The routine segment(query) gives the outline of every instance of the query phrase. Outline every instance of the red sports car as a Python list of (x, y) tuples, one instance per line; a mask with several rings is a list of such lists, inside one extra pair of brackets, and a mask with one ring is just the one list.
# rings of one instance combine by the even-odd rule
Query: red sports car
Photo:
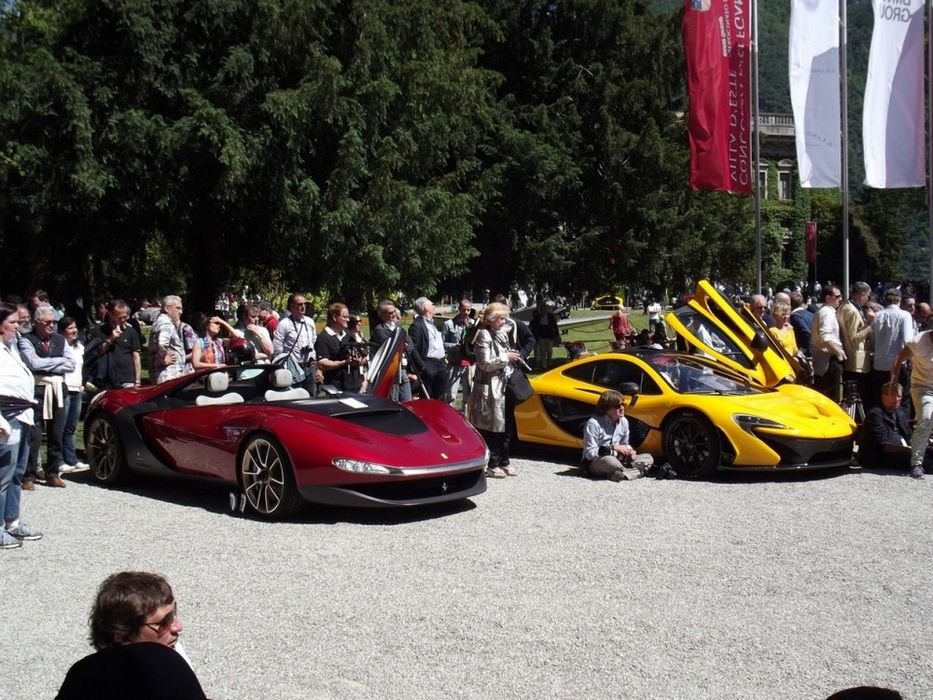
[(165, 383), (133, 389), (107, 390), (97, 395), (89, 406), (85, 426), (85, 441), (94, 479), (109, 485), (130, 471), (219, 484), (242, 493), (251, 511), (262, 518), (281, 519), (294, 512), (303, 502), (351, 506), (411, 506), (463, 499), (486, 490), (485, 471), (488, 453), (481, 435), (458, 413), (442, 401), (422, 400), (400, 403), (387, 399), (404, 345), (396, 333), (372, 358), (368, 381), (372, 393), (310, 398), (304, 389), (293, 389), (290, 370), (274, 365), (240, 365), (196, 372)]

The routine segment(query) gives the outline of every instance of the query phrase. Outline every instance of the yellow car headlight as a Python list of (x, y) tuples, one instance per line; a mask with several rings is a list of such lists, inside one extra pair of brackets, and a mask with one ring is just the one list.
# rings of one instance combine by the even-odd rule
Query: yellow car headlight
[(747, 432), (752, 433), (754, 428), (786, 429), (786, 425), (773, 420), (759, 416), (747, 414), (734, 414), (732, 417), (734, 421), (739, 427)]

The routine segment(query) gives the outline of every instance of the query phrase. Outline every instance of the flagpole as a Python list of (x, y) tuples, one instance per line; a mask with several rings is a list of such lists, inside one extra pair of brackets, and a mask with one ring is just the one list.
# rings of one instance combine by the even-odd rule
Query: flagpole
[[(927, 132), (928, 150), (927, 167), (928, 175), (927, 184), (928, 206), (928, 269), (930, 288), (928, 302), (933, 296), (933, 132), (933, 104), (929, 104), (933, 99), (933, 87), (928, 91), (928, 125)], [(933, 40), (933, 2), (926, 2), (928, 42)], [(933, 47), (928, 44), (927, 49), (927, 77), (926, 84), (930, 86), (930, 81), (933, 77)]]
[(756, 293), (761, 293), (763, 288), (762, 265), (761, 205), (760, 154), (760, 125), (759, 102), (758, 62), (759, 52), (758, 17), (757, 0), (753, 0), (752, 5), (753, 27), (753, 38), (752, 69), (751, 74), (753, 107), (754, 139), (753, 150), (755, 186), (754, 191), (755, 231)]
[(849, 287), (849, 240), (848, 191), (849, 187), (847, 145), (848, 139), (847, 90), (847, 19), (846, 0), (840, 0), (840, 70), (841, 128), (841, 181), (840, 188), (842, 199), (843, 274), (841, 291), (847, 299)]

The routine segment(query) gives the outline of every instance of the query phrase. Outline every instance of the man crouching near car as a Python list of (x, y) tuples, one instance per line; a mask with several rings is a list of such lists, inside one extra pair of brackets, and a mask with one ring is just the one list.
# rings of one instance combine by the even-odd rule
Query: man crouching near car
[(584, 446), (582, 456), (585, 471), (595, 478), (607, 478), (611, 481), (631, 480), (642, 477), (655, 464), (651, 454), (638, 454), (629, 443), (629, 424), (625, 417), (621, 394), (613, 390), (607, 390), (601, 394), (597, 402), (594, 414), (587, 422), (584, 428)]

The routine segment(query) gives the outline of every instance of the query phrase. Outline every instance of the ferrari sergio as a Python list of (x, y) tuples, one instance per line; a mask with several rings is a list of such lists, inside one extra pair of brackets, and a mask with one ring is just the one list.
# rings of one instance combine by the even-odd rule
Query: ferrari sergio
[(275, 365), (243, 365), (204, 370), (158, 385), (103, 391), (89, 405), (85, 427), (85, 441), (94, 479), (105, 484), (114, 483), (129, 471), (216, 484), (241, 492), (250, 510), (260, 518), (283, 519), (305, 502), (346, 506), (412, 506), (467, 498), (486, 491), (485, 471), (488, 453), (483, 439), (457, 412), (442, 401), (423, 400), (397, 404), (386, 397), (396, 374), (403, 342), (397, 333), (372, 358), (368, 381), (372, 394), (336, 394), (314, 399), (302, 388), (293, 388), (291, 371)]

